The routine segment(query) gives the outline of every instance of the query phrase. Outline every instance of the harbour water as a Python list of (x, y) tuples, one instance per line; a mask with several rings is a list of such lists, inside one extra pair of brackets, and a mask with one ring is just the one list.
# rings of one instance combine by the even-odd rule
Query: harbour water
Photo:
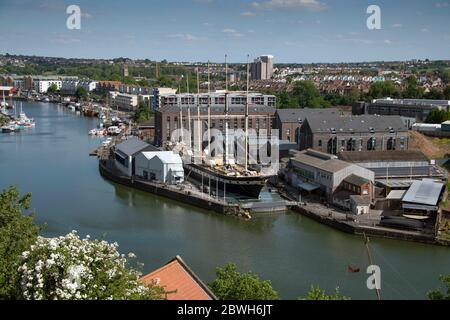
[[(76, 230), (83, 236), (88, 234), (95, 237), (118, 242), (123, 253), (134, 252), (145, 265), (142, 271), (148, 272), (162, 265), (176, 255), (180, 255), (206, 283), (214, 278), (215, 268), (229, 262), (236, 263), (241, 271), (253, 271), (263, 278), (271, 280), (274, 287), (284, 299), (295, 299), (305, 294), (313, 284), (331, 292), (339, 286), (341, 293), (354, 299), (375, 299), (375, 292), (367, 290), (365, 268), (368, 264), (367, 252), (362, 238), (341, 233), (294, 213), (271, 215), (259, 215), (250, 221), (227, 217), (111, 183), (103, 179), (98, 172), (97, 160), (87, 155), (103, 141), (86, 134), (99, 123), (97, 119), (81, 117), (58, 105), (46, 103), (23, 102), (23, 110), (36, 121), (36, 128), (13, 134), (0, 134), (0, 189), (16, 184), (22, 193), (32, 192), (32, 205), (36, 212), (36, 220), (47, 225), (43, 235), (57, 236)], [(438, 277), (442, 274), (450, 274), (450, 248), (390, 240), (371, 239), (371, 248), (374, 262), (381, 267), (382, 299), (424, 299), (427, 291), (439, 285)], [(361, 268), (361, 273), (347, 273), (348, 265)]]

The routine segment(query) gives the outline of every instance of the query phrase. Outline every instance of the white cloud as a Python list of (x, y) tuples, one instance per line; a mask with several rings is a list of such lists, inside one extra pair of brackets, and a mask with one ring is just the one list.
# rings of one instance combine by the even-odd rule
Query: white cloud
[(435, 7), (438, 8), (446, 8), (450, 6), (448, 2), (437, 2), (436, 4), (435, 2)]
[(190, 42), (193, 41), (205, 40), (205, 38), (198, 37), (188, 33), (180, 33), (176, 34), (171, 34), (167, 35), (168, 38), (172, 38), (179, 39)]
[(387, 39), (387, 40), (382, 41), (386, 44), (392, 44), (392, 41)]
[(392, 28), (402, 28), (403, 26), (403, 24), (397, 23), (395, 24), (394, 25), (393, 23)]
[(423, 28), (422, 27), (421, 32), (426, 33), (430, 32), (431, 31), (427, 28)]
[(92, 14), (91, 14), (87, 12), (81, 12), (81, 17), (89, 19), (93, 18)]
[(222, 32), (230, 36), (237, 37), (242, 37), (245, 35), (241, 33), (234, 29), (230, 28), (226, 28), (222, 30)]
[(251, 17), (256, 16), (256, 13), (249, 11), (245, 12), (240, 13), (241, 16), (247, 17)]
[(76, 44), (81, 42), (81, 39), (74, 37), (66, 35), (61, 34), (57, 34), (55, 37), (49, 38), (49, 42), (58, 44), (67, 45)]
[(251, 4), (252, 7), (260, 9), (307, 9), (319, 11), (329, 8), (327, 5), (317, 0), (268, 0), (266, 1), (262, 1), (258, 2), (256, 1)]

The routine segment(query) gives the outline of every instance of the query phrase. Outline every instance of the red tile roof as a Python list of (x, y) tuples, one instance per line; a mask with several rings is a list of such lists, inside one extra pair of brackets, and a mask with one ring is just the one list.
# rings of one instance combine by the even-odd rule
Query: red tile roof
[(168, 300), (215, 300), (217, 299), (207, 286), (200, 280), (179, 256), (178, 256), (162, 267), (139, 279), (146, 285), (151, 285), (149, 284), (157, 285), (163, 288), (167, 293), (164, 298)]

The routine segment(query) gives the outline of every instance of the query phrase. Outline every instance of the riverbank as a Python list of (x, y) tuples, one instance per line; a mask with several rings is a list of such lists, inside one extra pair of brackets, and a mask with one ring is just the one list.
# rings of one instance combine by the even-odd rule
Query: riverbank
[(186, 188), (188, 186), (175, 186), (152, 182), (135, 178), (131, 178), (123, 175), (114, 165), (110, 160), (99, 160), (99, 170), (101, 175), (108, 180), (133, 188), (137, 189), (174, 200), (200, 208), (213, 211), (221, 214), (242, 217), (249, 219), (250, 215), (237, 204), (232, 204), (222, 200), (214, 198), (202, 193), (198, 195), (195, 190)]
[[(317, 222), (345, 233), (356, 235), (364, 235), (373, 237), (391, 239), (443, 246), (450, 246), (450, 241), (438, 239), (434, 233), (424, 231), (424, 232), (387, 228), (378, 225), (379, 221), (379, 217), (375, 214), (371, 216), (369, 215), (356, 216), (352, 214), (345, 213), (332, 207), (323, 204), (317, 201), (300, 203), (296, 206), (292, 207), (292, 210)], [(286, 199), (294, 201), (295, 197), (285, 188), (279, 191), (280, 195)]]

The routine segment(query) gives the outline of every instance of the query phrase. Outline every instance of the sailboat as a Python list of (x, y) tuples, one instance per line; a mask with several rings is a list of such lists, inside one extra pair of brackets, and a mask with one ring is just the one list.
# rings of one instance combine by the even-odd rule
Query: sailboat
[[(207, 163), (204, 159), (202, 164), (184, 163), (183, 166), (188, 175), (199, 182), (205, 180), (209, 181), (209, 190), (211, 190), (211, 182), (216, 183), (216, 196), (219, 190), (223, 190), (224, 196), (227, 192), (251, 198), (259, 198), (260, 191), (265, 185), (270, 176), (256, 171), (251, 170), (248, 161), (247, 147), (245, 147), (245, 166), (241, 165), (237, 165), (229, 158), (227, 146), (226, 149), (224, 159), (222, 160), (223, 164), (217, 163)], [(249, 65), (247, 60), (247, 91), (246, 95), (247, 99), (245, 111), (245, 130), (246, 138), (245, 145), (248, 146), (248, 133), (249, 101), (248, 97), (249, 81)], [(228, 92), (226, 89), (225, 98), (225, 119), (226, 125), (225, 136), (228, 141), (228, 124), (229, 118), (228, 101)], [(208, 124), (208, 128), (211, 128), (211, 111), (210, 98), (208, 98), (208, 114), (207, 118)], [(208, 97), (210, 97), (210, 82), (209, 61), (208, 64)], [(180, 128), (184, 122), (182, 121), (183, 111), (180, 109)], [(208, 136), (208, 145), (212, 138)], [(198, 110), (198, 117), (201, 112)], [(226, 145), (229, 145), (227, 140)]]
[(29, 127), (33, 127), (35, 126), (35, 122), (33, 118), (28, 118), (24, 112), (23, 113), (22, 104), (21, 102), (21, 110), (19, 115), (18, 124), (21, 127), (25, 127), (25, 128)]
[(2, 107), (0, 109), (1, 113), (6, 114), (7, 114), (6, 108), (8, 107), (8, 103), (5, 100), (5, 95), (3, 90), (3, 101), (2, 101), (0, 106)]

